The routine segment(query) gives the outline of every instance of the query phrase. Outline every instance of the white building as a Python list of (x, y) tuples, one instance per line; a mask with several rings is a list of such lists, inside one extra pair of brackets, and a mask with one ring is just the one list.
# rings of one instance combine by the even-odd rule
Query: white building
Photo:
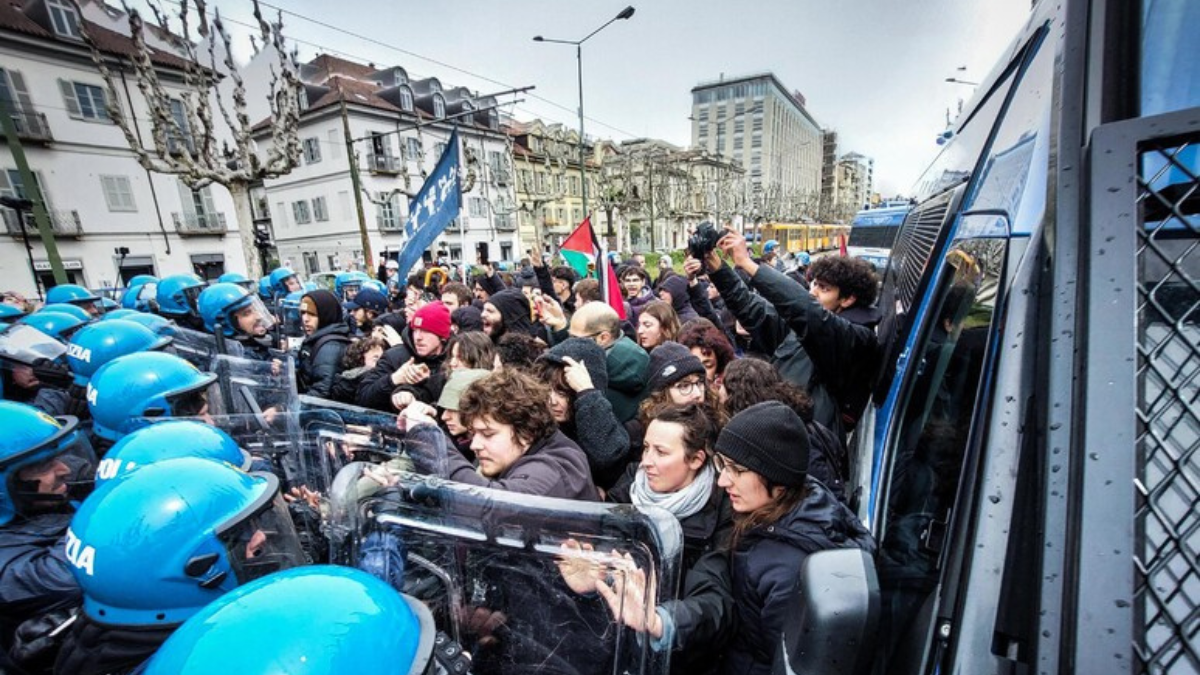
[(835, 219), (848, 223), (855, 213), (869, 206), (873, 192), (873, 176), (874, 160), (856, 152), (850, 152), (842, 156), (837, 163), (835, 187), (835, 204), (834, 213)]
[[(468, 172), (464, 184), (462, 216), (437, 240), (432, 252), (444, 251), (453, 259), (475, 263), (481, 253), (491, 260), (510, 258), (519, 247), (511, 175), (511, 146), (501, 129), (495, 99), (478, 97), (464, 88), (447, 88), (435, 78), (412, 80), (401, 67), (377, 68), (322, 54), (300, 68), (304, 91), (299, 135), (305, 151), (302, 164), (285, 177), (264, 181), (265, 193), (256, 200), (266, 204), (280, 261), (305, 274), (376, 266), (382, 256), (395, 257), (402, 248), (409, 201), (435, 167), (454, 128), (460, 129), (461, 159)], [(251, 63), (243, 72), (250, 92), (266, 92), (268, 74), (262, 63)], [(347, 127), (357, 163), (362, 203), (361, 225), (348, 152)], [(362, 227), (366, 228), (373, 259), (366, 260), (362, 239)]]
[[(115, 285), (139, 272), (161, 276), (193, 272), (212, 278), (226, 271), (245, 271), (232, 200), (225, 189), (215, 185), (195, 193), (172, 176), (148, 173), (137, 163), (120, 129), (108, 117), (104, 82), (79, 34), (82, 21), (109, 59), (109, 68), (128, 79), (118, 104), (122, 115), (133, 115), (139, 131), (151, 146), (148, 108), (137, 90), (128, 62), (133, 50), (126, 17), (96, 1), (82, 0), (85, 17), (79, 17), (69, 0), (32, 0), (24, 3), (0, 2), (0, 95), (10, 104), (23, 150), (44, 194), (57, 245), (71, 281), (94, 288)], [(0, 236), (0, 288), (36, 293), (29, 258), (43, 286), (54, 284), (45, 250), (31, 216), (26, 216), (30, 251), (25, 250), (21, 220), (12, 209), (0, 209), (5, 228)], [(165, 87), (181, 86), (182, 61), (153, 30), (146, 37), (158, 50), (153, 57)], [(22, 197), (26, 196), (8, 141), (0, 134), (0, 195)]]

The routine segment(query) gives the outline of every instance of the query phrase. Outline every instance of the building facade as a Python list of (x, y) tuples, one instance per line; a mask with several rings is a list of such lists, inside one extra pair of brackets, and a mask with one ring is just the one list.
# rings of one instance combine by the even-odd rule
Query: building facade
[[(822, 186), (823, 130), (806, 108), (804, 98), (798, 93), (789, 92), (772, 73), (754, 75), (699, 84), (692, 89), (692, 146), (731, 159), (743, 168), (751, 194), (760, 195), (759, 211), (778, 209), (785, 203), (819, 203)], [(785, 214), (759, 213), (764, 217), (777, 217)]]
[(855, 152), (850, 152), (842, 156), (837, 162), (835, 196), (835, 207), (829, 220), (848, 223), (856, 212), (869, 206), (874, 192), (873, 177), (874, 160)]
[[(263, 204), (280, 262), (306, 275), (354, 269), (374, 269), (382, 258), (396, 258), (406, 242), (404, 230), (410, 202), (435, 167), (455, 129), (459, 131), (461, 165), (463, 169), (462, 214), (431, 247), (430, 257), (443, 251), (453, 262), (510, 259), (519, 245), (510, 153), (495, 99), (478, 96), (463, 87), (448, 87), (435, 78), (413, 79), (399, 66), (381, 68), (322, 54), (300, 67), (300, 77), (304, 87), (299, 135), (303, 149), (302, 163), (287, 176), (265, 181), (257, 203)], [(261, 64), (250, 63), (245, 70), (247, 82), (265, 90), (268, 74)], [(371, 246), (369, 259), (362, 242), (364, 228)]]
[(585, 167), (581, 175), (578, 146), (579, 138), (578, 131), (556, 123), (549, 124), (537, 119), (526, 122), (507, 120), (505, 127), (512, 141), (512, 151), (521, 245), (519, 257), (536, 242), (557, 245), (579, 225), (585, 216), (582, 194), (582, 180), (585, 175), (588, 182), (589, 208), (597, 233), (602, 234), (601, 221), (596, 215), (600, 208), (601, 192), (598, 181), (601, 165), (595, 158), (595, 147), (585, 141)]
[[(23, 4), (0, 3), (0, 96), (7, 103), (19, 141), (41, 191), (69, 281), (93, 288), (120, 286), (133, 275), (195, 273), (211, 279), (227, 271), (246, 271), (232, 199), (225, 189), (215, 184), (195, 192), (173, 176), (148, 172), (140, 166), (108, 110), (108, 92), (81, 34), (81, 26), (94, 38), (112, 71), (130, 78), (116, 105), (120, 115), (133, 117), (149, 146), (149, 108), (139, 94), (128, 63), (134, 53), (126, 15), (97, 2), (81, 1), (82, 17), (69, 0), (34, 0)], [(5, 288), (31, 294), (54, 284), (46, 252), (31, 214), (0, 207), (4, 228), (0, 241), (0, 272)], [(154, 49), (152, 58), (165, 88), (183, 90), (181, 56), (154, 31), (146, 31), (147, 41)], [(0, 155), (0, 196), (25, 198), (29, 195), (6, 137), (0, 135), (6, 149)]]

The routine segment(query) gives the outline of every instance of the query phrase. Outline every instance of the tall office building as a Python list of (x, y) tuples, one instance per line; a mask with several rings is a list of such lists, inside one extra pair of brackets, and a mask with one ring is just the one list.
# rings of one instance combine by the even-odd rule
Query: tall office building
[(804, 99), (798, 92), (792, 93), (770, 72), (700, 84), (692, 89), (692, 146), (722, 155), (741, 164), (753, 191), (759, 194), (774, 192), (795, 197), (808, 197), (815, 206), (819, 201), (822, 185), (823, 133), (821, 127), (806, 109)]

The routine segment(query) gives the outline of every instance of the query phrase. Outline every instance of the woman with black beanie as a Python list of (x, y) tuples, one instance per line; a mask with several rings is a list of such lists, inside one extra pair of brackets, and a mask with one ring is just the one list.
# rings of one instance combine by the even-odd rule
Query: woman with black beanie
[(341, 366), (344, 354), (351, 341), (348, 325), (343, 321), (342, 308), (335, 295), (327, 290), (322, 289), (307, 293), (301, 298), (300, 311), (302, 326), (306, 336), (300, 348), (297, 370), (299, 392), (323, 398), (329, 398)]
[(840, 548), (860, 548), (873, 555), (876, 543), (863, 525), (823, 484), (807, 475), (809, 440), (803, 420), (788, 406), (778, 401), (767, 401), (750, 406), (733, 417), (720, 432), (715, 446), (714, 465), (718, 472), (718, 485), (727, 492), (735, 515), (731, 549), (731, 569), (737, 628), (719, 672), (731, 674), (770, 674), (773, 660), (794, 596), (795, 578), (806, 556), (817, 551)]

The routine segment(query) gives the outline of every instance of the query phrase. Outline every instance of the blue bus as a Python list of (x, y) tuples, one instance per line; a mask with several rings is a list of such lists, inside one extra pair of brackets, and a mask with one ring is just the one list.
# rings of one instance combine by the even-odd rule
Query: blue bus
[(857, 213), (852, 222), (847, 247), (848, 256), (864, 258), (882, 272), (886, 267), (890, 258), (891, 250), (900, 228), (912, 207), (909, 203), (898, 206), (890, 206), (864, 210)]

